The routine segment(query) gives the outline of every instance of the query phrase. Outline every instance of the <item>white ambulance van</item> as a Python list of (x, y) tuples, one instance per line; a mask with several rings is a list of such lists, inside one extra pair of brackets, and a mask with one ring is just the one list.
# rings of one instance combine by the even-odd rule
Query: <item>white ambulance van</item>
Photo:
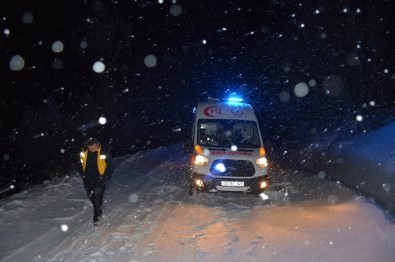
[(257, 119), (251, 106), (238, 97), (230, 97), (226, 100), (210, 99), (206, 102), (202, 102), (198, 104), (194, 111), (195, 115), (193, 126), (193, 150), (191, 160), (191, 171), (189, 183), (189, 194), (199, 191), (208, 191), (212, 192), (221, 191), (233, 191), (250, 192), (256, 194), (263, 192), (268, 188), (269, 184), (268, 163)]

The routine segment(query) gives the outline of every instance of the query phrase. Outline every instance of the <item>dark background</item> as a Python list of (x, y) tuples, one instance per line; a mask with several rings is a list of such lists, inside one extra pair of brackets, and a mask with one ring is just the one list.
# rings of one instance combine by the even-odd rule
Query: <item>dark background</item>
[[(193, 108), (197, 102), (208, 97), (223, 97), (233, 92), (242, 95), (256, 110), (270, 158), (279, 164), (292, 165), (307, 155), (312, 142), (334, 134), (342, 138), (375, 129), (392, 119), (395, 104), (394, 3), (385, 0), (375, 1), (281, 1), (277, 0), (217, 1), (156, 0), (118, 1), (65, 0), (39, 1), (23, 0), (19, 1), (3, 0), (0, 4), (1, 87), (0, 92), (0, 189), (3, 195), (19, 191), (46, 180), (65, 175), (76, 166), (81, 145), (89, 136), (98, 136), (115, 156), (179, 142), (190, 136)], [(17, 54), (24, 58), (25, 64), (22, 70), (16, 71), (10, 69), (10, 59)], [(294, 87), (301, 82), (309, 84), (309, 93), (303, 97), (294, 96)], [(95, 62), (101, 60), (107, 68), (103, 73), (97, 73), (91, 68)], [(50, 49), (56, 40), (64, 43), (64, 50), (57, 54)], [(157, 65), (149, 68), (144, 61), (149, 54), (157, 57)], [(99, 125), (98, 120), (103, 115), (108, 121), (105, 125)], [(22, 20), (27, 15), (33, 16), (33, 21)], [(363, 116), (363, 121), (356, 121), (357, 114)], [(84, 40), (88, 44), (85, 49), (80, 46)], [(182, 132), (173, 132), (180, 127)]]

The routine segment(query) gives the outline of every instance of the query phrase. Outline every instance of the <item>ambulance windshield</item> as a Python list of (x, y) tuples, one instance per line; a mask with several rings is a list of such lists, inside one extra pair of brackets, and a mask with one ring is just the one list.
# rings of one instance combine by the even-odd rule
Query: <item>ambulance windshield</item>
[(254, 121), (219, 119), (215, 120), (199, 120), (198, 125), (198, 132), (197, 134), (198, 144), (204, 146), (229, 147), (235, 145), (239, 148), (256, 148), (260, 147), (260, 141), (257, 125)]

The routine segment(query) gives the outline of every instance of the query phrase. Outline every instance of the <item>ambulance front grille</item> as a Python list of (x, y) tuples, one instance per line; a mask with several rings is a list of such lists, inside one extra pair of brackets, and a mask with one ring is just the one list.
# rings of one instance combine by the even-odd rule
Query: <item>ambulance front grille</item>
[(255, 170), (254, 166), (252, 162), (247, 160), (242, 160), (222, 159), (218, 159), (213, 162), (213, 163), (210, 168), (210, 172), (215, 176), (219, 176), (240, 177), (251, 177), (255, 174)]

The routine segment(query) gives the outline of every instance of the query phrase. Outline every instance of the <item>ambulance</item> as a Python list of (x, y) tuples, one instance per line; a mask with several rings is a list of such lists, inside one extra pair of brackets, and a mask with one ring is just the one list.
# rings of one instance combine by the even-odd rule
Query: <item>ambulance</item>
[(237, 191), (258, 194), (267, 190), (269, 183), (268, 162), (257, 119), (252, 107), (239, 97), (232, 96), (224, 100), (214, 99), (210, 99), (205, 102), (200, 102), (194, 110), (195, 115), (193, 124), (192, 141), (193, 152), (191, 158), (191, 171), (189, 179), (189, 196), (201, 191), (208, 191), (212, 192), (223, 191)]

